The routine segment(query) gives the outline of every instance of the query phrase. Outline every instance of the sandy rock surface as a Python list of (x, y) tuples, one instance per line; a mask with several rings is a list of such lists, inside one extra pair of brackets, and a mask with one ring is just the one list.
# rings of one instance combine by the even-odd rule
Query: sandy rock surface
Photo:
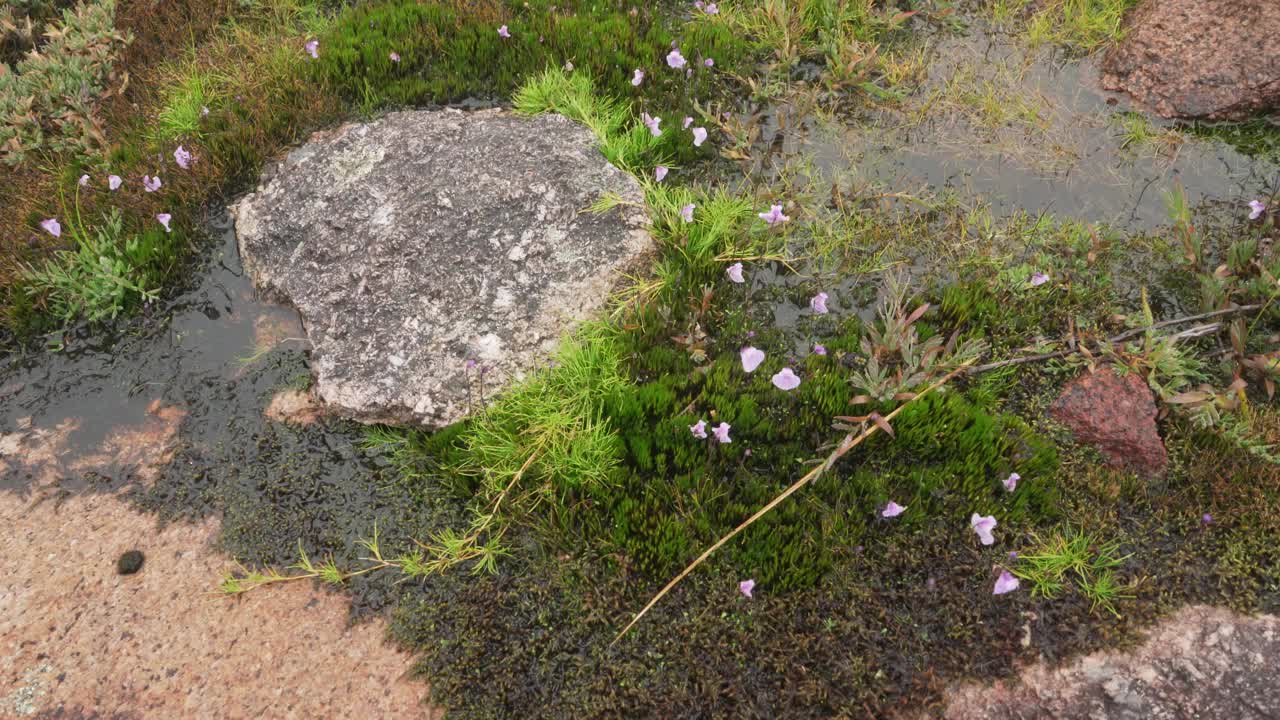
[[(154, 404), (142, 425), (117, 430), (105, 439), (99, 452), (66, 461), (62, 447), (76, 423), (67, 421), (54, 428), (23, 427), (0, 436), (0, 476), (23, 473), (26, 491), (0, 491), (0, 647), (0, 717), (267, 718), (439, 717), (426, 703), (427, 684), (408, 676), (412, 658), (385, 643), (381, 622), (347, 627), (347, 598), (298, 584), (261, 590), (235, 600), (213, 592), (229, 559), (212, 549), (218, 523), (176, 524), (159, 530), (154, 517), (139, 513), (113, 493), (60, 493), (54, 485), (58, 477), (88, 471), (100, 463), (130, 463), (145, 478), (160, 463), (182, 417), (181, 411)], [(117, 558), (134, 548), (146, 555), (141, 570), (129, 576), (117, 574)]]
[(1027, 668), (1016, 681), (999, 682), (991, 686), (972, 684), (953, 690), (944, 715), (949, 720), (1273, 720), (1280, 717), (1280, 620), (1273, 616), (1249, 617), (1218, 608), (1196, 606), (1183, 609), (1153, 628), (1146, 641), (1130, 652), (1102, 651), (1054, 668), (1039, 664)]
[(1126, 92), (1163, 117), (1235, 120), (1280, 109), (1280, 2), (1269, 0), (1147, 0), (1129, 16), (1127, 36), (1104, 59), (1102, 83), (1107, 89)]

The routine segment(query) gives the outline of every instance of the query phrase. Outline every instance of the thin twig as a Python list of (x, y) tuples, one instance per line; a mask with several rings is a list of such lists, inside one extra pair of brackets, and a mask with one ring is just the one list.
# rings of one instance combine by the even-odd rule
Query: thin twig
[[(1120, 343), (1154, 330), (1167, 327), (1231, 314), (1251, 312), (1263, 308), (1265, 304), (1253, 304), (1166, 320), (1151, 325), (1129, 330), (1107, 339), (1106, 343), (1113, 344)], [(976, 374), (1008, 366), (1024, 364), (1065, 357), (1078, 351), (1075, 348), (1015, 358), (974, 366), (968, 369), (967, 374)], [(1190, 328), (1170, 336), (1173, 340), (1189, 339), (1211, 333), (1221, 328), (1221, 323), (1211, 323)]]
[[(848, 433), (838, 447), (828, 455), (825, 461), (798, 480), (755, 513), (711, 546), (659, 591), (615, 638), (611, 644), (615, 644), (658, 602), (683, 579), (727, 542), (770, 511), (784, 500), (831, 468), (835, 462), (866, 439), (880, 430), (880, 425), (874, 423), (855, 437), (853, 432)], [(886, 424), (913, 402), (925, 396), (943, 385), (968, 367), (968, 362), (955, 369), (922, 391), (912, 400), (904, 403), (883, 418)]]

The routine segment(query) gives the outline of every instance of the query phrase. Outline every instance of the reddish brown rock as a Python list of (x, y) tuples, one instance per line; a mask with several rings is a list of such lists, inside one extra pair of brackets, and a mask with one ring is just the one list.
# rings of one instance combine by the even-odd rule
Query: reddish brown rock
[(1139, 102), (1164, 117), (1237, 120), (1280, 108), (1280, 3), (1273, 0), (1146, 0), (1129, 18), (1127, 36), (1104, 58), (1102, 83), (1105, 89), (1129, 93)]
[(1129, 652), (1098, 652), (1057, 668), (1040, 662), (1025, 669), (1017, 682), (1000, 681), (992, 685), (970, 684), (948, 692), (945, 720), (1186, 720), (1197, 718), (1229, 718), (1233, 720), (1270, 720), (1280, 717), (1280, 679), (1273, 669), (1280, 665), (1280, 619), (1273, 616), (1248, 617), (1220, 608), (1197, 606), (1183, 609), (1154, 628), (1146, 642)]
[(1155, 422), (1157, 409), (1151, 392), (1142, 378), (1133, 372), (1119, 376), (1108, 367), (1076, 379), (1066, 387), (1052, 408), (1053, 416), (1071, 430), (1078, 442), (1096, 447), (1111, 466), (1130, 470), (1141, 475), (1163, 475), (1167, 465), (1167, 454)]

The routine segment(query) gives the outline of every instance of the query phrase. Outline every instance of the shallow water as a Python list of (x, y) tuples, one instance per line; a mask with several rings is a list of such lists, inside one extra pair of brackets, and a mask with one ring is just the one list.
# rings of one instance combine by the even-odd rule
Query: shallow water
[(1150, 231), (1169, 223), (1165, 192), (1184, 187), (1192, 208), (1221, 201), (1239, 205), (1280, 189), (1280, 166), (1270, 160), (1246, 156), (1224, 142), (1173, 132), (1174, 124), (1151, 119), (1152, 140), (1128, 143), (1120, 125), (1132, 108), (1126, 96), (1102, 91), (1096, 59), (1067, 59), (1049, 50), (1031, 51), (1016, 39), (974, 20), (968, 33), (938, 33), (922, 42), (926, 79), (900, 103), (884, 103), (853, 118), (823, 116), (822, 109), (796, 117), (794, 107), (776, 108), (768, 114), (760, 136), (758, 162), (773, 174), (796, 168), (864, 196), (909, 196), (927, 204), (953, 197), (966, 206), (987, 205), (997, 218), (1022, 211), (1100, 223), (1125, 231)]

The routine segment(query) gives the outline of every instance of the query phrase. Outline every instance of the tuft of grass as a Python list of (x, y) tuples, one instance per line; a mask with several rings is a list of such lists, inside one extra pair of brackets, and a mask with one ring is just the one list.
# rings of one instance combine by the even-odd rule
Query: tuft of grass
[(1133, 597), (1134, 583), (1121, 583), (1116, 576), (1116, 570), (1133, 555), (1120, 555), (1120, 543), (1115, 541), (1104, 542), (1092, 535), (1076, 529), (1056, 531), (1048, 537), (1033, 534), (1034, 550), (1019, 555), (1013, 572), (1020, 578), (1030, 582), (1032, 594), (1051, 599), (1058, 597), (1073, 583), (1092, 604), (1094, 610), (1102, 608), (1119, 618), (1115, 604), (1118, 600)]
[(993, 0), (988, 7), (991, 14), (999, 22), (1022, 18), (1026, 39), (1033, 47), (1048, 44), (1064, 47), (1083, 53), (1090, 53), (1106, 45), (1115, 43), (1122, 39), (1125, 31), (1124, 18), (1127, 12), (1138, 4), (1138, 0)]

